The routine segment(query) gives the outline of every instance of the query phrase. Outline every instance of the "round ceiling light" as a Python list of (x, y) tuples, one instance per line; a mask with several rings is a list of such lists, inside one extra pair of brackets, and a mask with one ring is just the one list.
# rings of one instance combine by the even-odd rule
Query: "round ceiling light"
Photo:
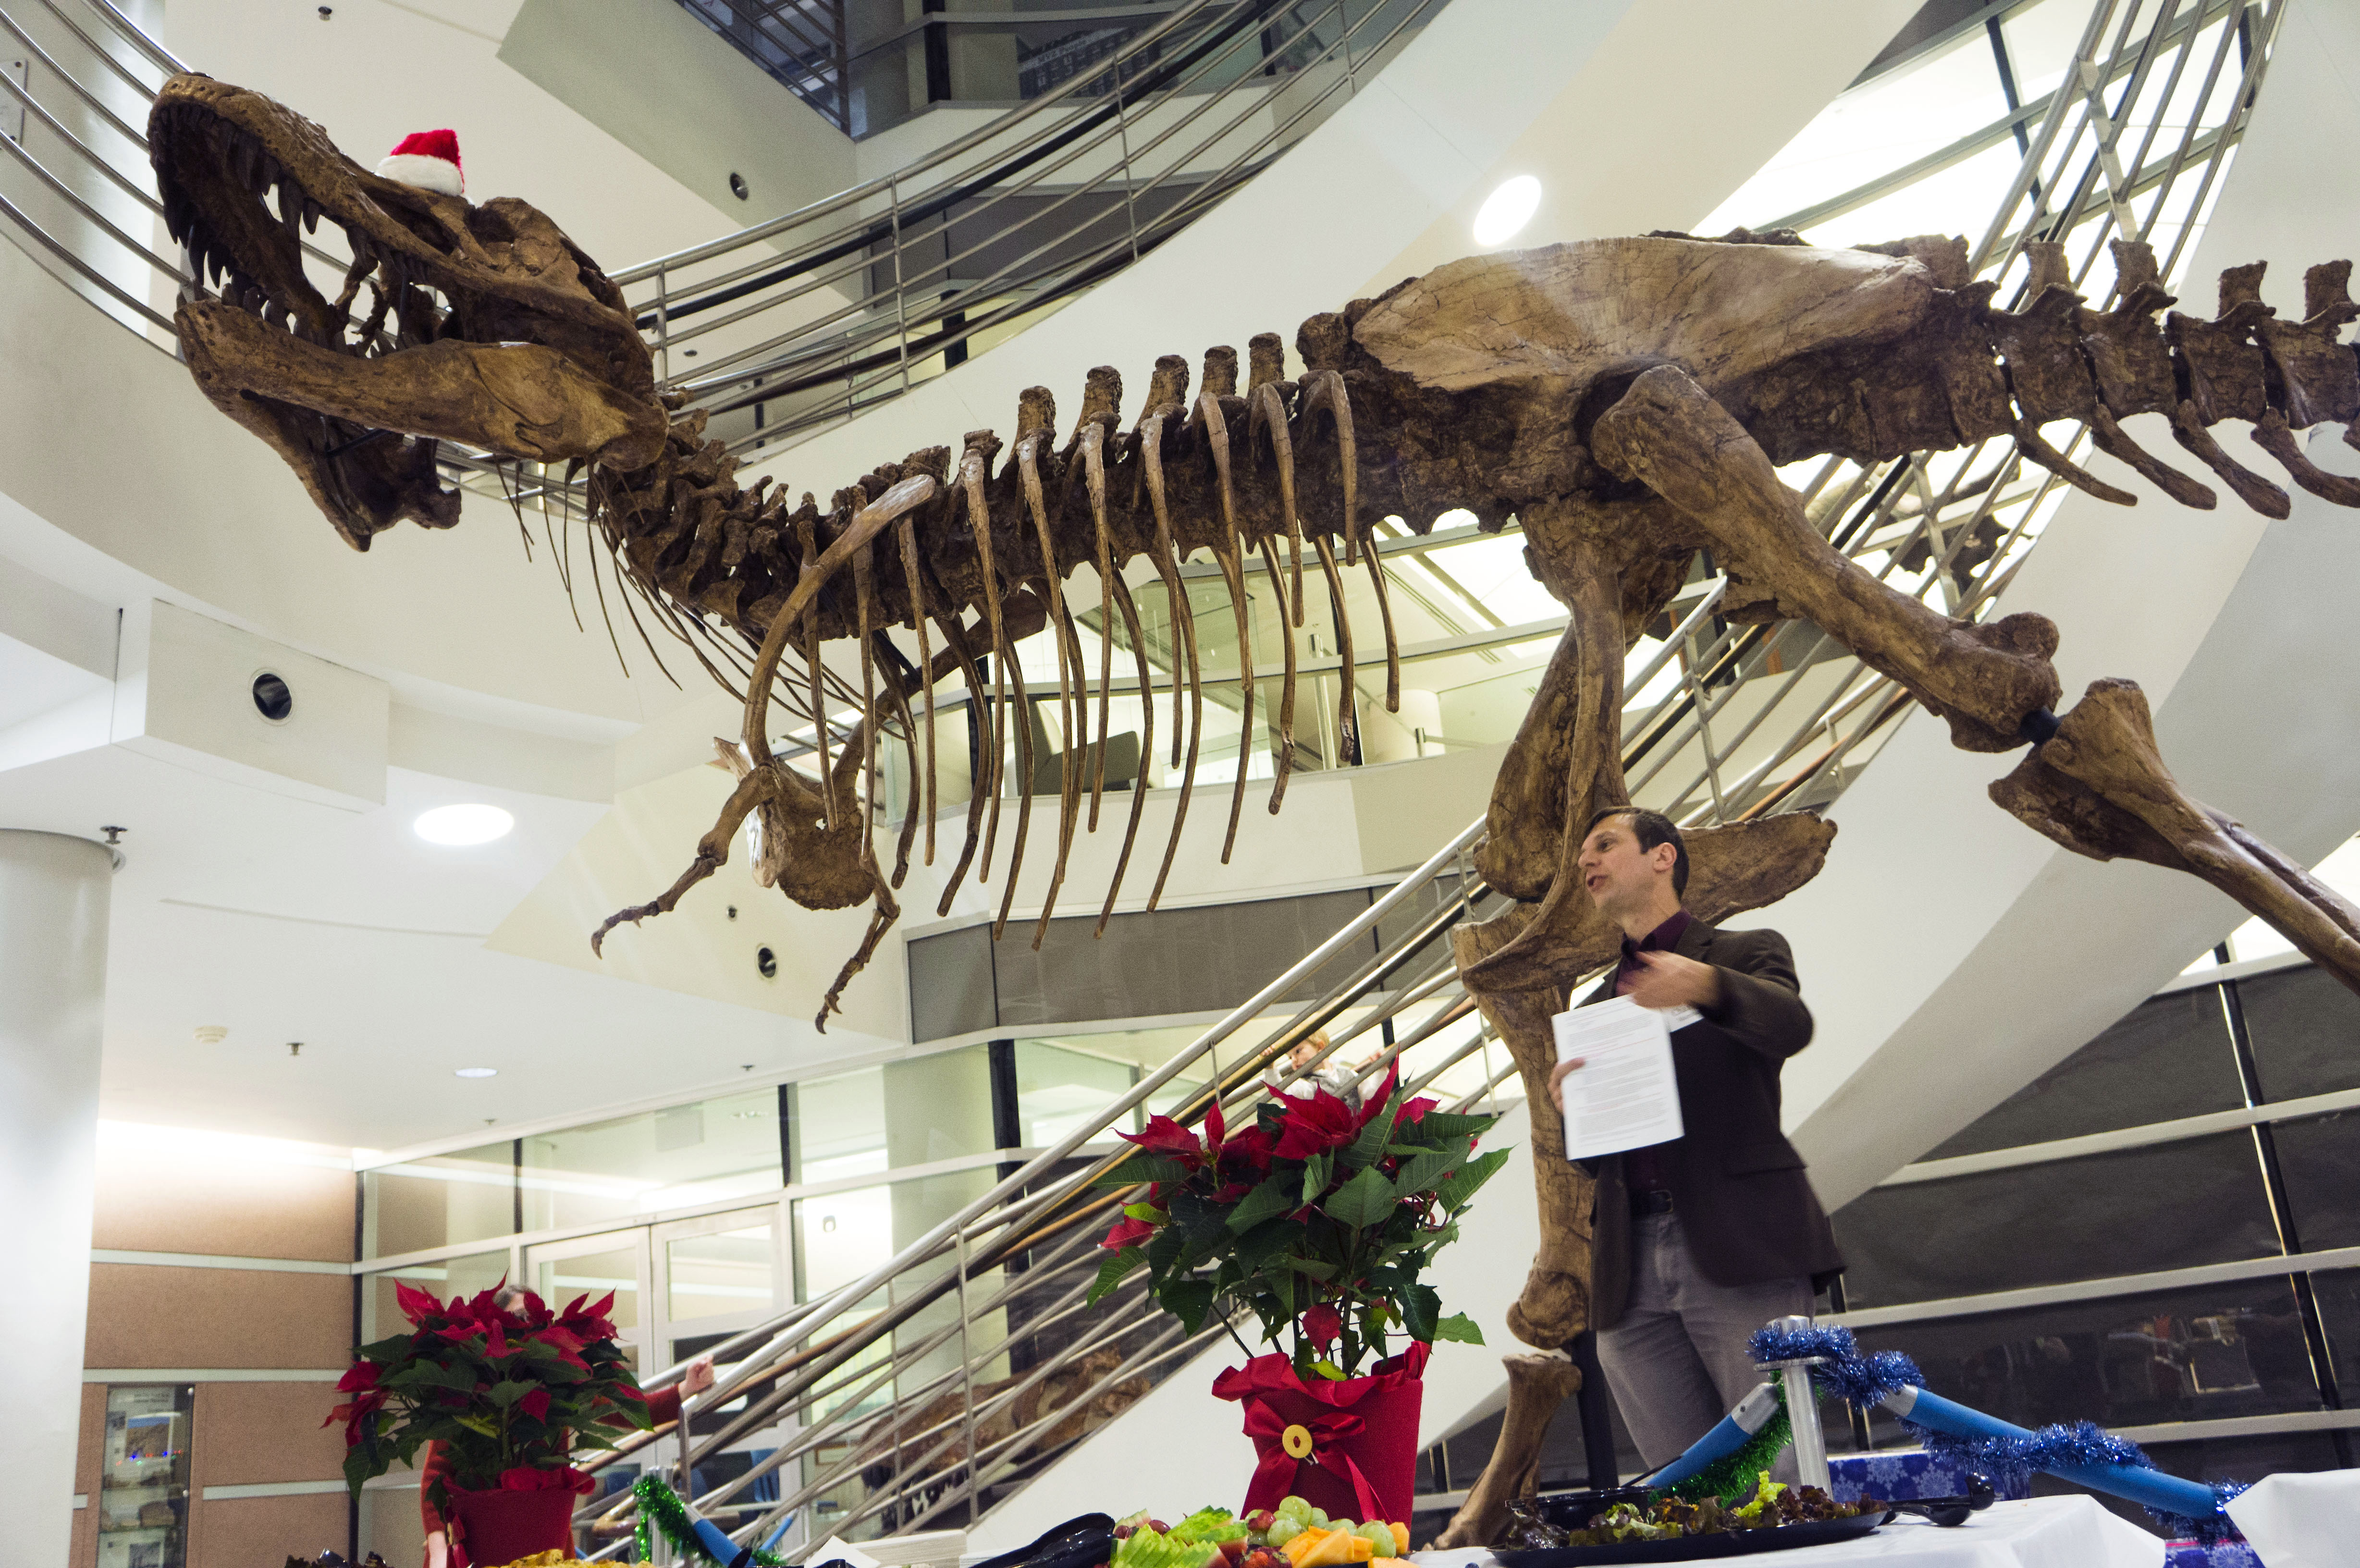
[(1472, 234), (1476, 244), (1487, 246), (1500, 245), (1521, 232), (1536, 212), (1542, 194), (1541, 183), (1533, 176), (1516, 176), (1502, 182), (1484, 201), (1473, 223)]
[(454, 1075), (464, 1078), (479, 1079), (497, 1075), (497, 1069), (489, 1067), (465, 1067), (454, 1070)]
[(492, 842), (510, 833), (515, 820), (509, 811), (489, 804), (468, 803), (440, 807), (422, 813), (413, 822), (414, 831), (427, 842), (448, 846), (470, 846)]

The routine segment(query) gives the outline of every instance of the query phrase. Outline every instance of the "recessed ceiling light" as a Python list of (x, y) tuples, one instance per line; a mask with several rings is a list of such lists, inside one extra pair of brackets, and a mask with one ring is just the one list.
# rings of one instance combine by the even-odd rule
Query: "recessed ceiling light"
[(510, 833), (515, 820), (508, 811), (489, 804), (469, 803), (441, 807), (421, 813), (412, 825), (419, 836), (433, 844), (451, 846), (465, 846), (489, 843)]
[(1500, 245), (1518, 234), (1535, 213), (1543, 192), (1539, 180), (1532, 176), (1517, 176), (1504, 181), (1485, 200), (1474, 221), (1472, 233), (1476, 244), (1487, 246)]
[(464, 1078), (479, 1079), (497, 1075), (497, 1070), (493, 1067), (466, 1067), (454, 1070), (454, 1075)]

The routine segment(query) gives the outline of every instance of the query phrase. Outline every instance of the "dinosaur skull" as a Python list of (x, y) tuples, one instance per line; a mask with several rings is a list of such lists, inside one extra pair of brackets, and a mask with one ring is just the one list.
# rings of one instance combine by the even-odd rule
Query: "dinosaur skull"
[[(506, 197), (479, 205), (375, 176), (341, 154), (321, 127), (257, 93), (186, 73), (166, 82), (151, 111), (148, 137), (168, 227), (222, 298), (186, 298), (175, 314), (183, 355), (207, 396), (284, 457), (344, 539), (356, 549), (405, 517), (434, 528), (456, 522), (460, 496), (439, 483), (434, 463), (438, 438), (527, 462), (587, 460), (625, 471), (646, 465), (661, 448), (669, 420), (655, 389), (652, 363), (618, 289), (538, 209)], [(323, 215), (344, 233), (352, 259), (335, 299), (306, 273), (304, 242)], [(365, 282), (373, 306), (357, 319), (353, 308)]]

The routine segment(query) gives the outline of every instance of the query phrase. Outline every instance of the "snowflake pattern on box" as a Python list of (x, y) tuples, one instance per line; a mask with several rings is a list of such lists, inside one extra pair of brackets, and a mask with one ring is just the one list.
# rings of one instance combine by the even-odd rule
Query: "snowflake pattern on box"
[(2165, 1568), (2264, 1568), (2262, 1562), (2250, 1545), (2242, 1541), (2216, 1544), (2209, 1547), (2194, 1541), (2181, 1541), (2169, 1543)]
[[(1887, 1501), (1963, 1496), (1968, 1492), (1967, 1474), (1950, 1462), (1918, 1450), (1830, 1457), (1830, 1493), (1840, 1501), (1854, 1501), (1867, 1496)], [(1997, 1497), (2013, 1500), (2029, 1497), (2027, 1478), (2019, 1474), (2012, 1482), (1994, 1476)]]

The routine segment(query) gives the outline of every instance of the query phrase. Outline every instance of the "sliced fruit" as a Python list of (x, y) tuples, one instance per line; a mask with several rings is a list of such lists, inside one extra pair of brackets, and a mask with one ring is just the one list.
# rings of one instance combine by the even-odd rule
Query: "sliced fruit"
[(1405, 1523), (1396, 1521), (1390, 1523), (1389, 1528), (1393, 1538), (1395, 1553), (1404, 1557), (1408, 1552), (1409, 1541), (1409, 1529)]

